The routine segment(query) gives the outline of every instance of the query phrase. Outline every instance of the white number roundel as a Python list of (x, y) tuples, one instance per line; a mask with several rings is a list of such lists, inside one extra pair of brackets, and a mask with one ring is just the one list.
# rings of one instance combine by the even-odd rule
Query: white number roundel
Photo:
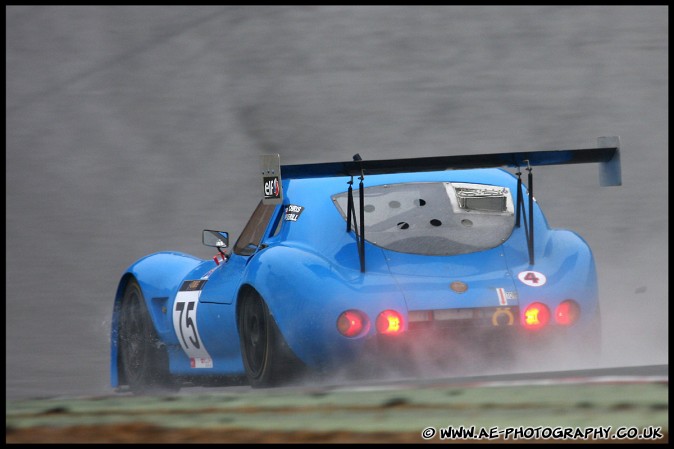
[(539, 272), (533, 271), (523, 271), (518, 274), (518, 279), (526, 285), (533, 287), (539, 287), (545, 284), (547, 280), (546, 276)]

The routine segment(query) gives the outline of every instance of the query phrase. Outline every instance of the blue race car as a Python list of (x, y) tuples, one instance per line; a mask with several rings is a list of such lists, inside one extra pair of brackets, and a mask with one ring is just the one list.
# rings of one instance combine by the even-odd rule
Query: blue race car
[[(227, 231), (203, 230), (203, 243), (218, 250), (218, 256), (205, 260), (179, 252), (158, 252), (136, 261), (121, 276), (114, 303), (111, 338), (111, 384), (138, 393), (241, 380), (257, 388), (284, 384), (302, 373), (327, 373), (343, 368), (403, 363), (422, 350), (432, 355), (470, 346), (470, 352), (506, 352), (516, 345), (544, 345), (553, 340), (598, 347), (601, 333), (597, 281), (593, 254), (584, 240), (572, 231), (551, 229), (533, 196), (533, 166), (600, 162), (601, 185), (621, 185), (619, 138), (601, 137), (597, 148), (364, 161), (356, 154), (354, 161), (281, 166), (278, 155), (261, 157), (262, 198), (231, 250)], [(525, 186), (521, 172), (528, 172)], [(515, 168), (514, 175), (502, 167)]]

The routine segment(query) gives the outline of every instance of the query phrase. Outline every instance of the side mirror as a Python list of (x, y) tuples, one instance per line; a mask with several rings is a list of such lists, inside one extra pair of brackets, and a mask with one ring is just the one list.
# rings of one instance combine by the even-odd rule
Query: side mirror
[(214, 247), (221, 249), (228, 247), (229, 241), (228, 232), (220, 231), (207, 230), (203, 230), (202, 237), (202, 241), (205, 246)]

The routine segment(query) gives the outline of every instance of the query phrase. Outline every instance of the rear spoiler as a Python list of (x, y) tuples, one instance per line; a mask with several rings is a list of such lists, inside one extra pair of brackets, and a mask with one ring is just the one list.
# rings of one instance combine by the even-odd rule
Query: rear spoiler
[[(282, 179), (315, 178), (344, 176), (352, 178), (349, 183), (349, 202), (347, 224), (347, 231), (351, 230), (351, 217), (355, 218), (355, 210), (352, 205), (352, 185), (354, 176), (359, 176), (360, 182), (359, 188), (361, 197), (359, 251), (361, 263), (361, 271), (365, 272), (364, 261), (364, 239), (363, 182), (365, 175), (435, 171), (462, 169), (507, 167), (518, 169), (517, 216), (515, 225), (520, 226), (520, 213), (524, 214), (524, 202), (521, 189), (520, 168), (528, 169), (529, 219), (529, 226), (524, 215), (524, 223), (529, 248), (530, 264), (534, 265), (533, 246), (533, 191), (531, 166), (541, 166), (592, 163), (599, 163), (599, 182), (601, 186), (622, 186), (620, 154), (620, 141), (618, 136), (598, 137), (598, 148), (495, 153), (487, 154), (427, 157), (381, 160), (364, 160), (357, 154), (353, 157), (353, 161), (290, 165), (280, 166), (280, 155), (264, 155), (260, 158), (264, 193), (263, 204), (279, 204), (283, 203)], [(357, 223), (353, 222), (358, 235)]]
[(284, 165), (280, 167), (283, 179), (310, 178), (342, 176), (359, 176), (363, 174), (377, 174), (434, 171), (461, 169), (500, 167), (518, 167), (594, 163), (600, 163), (600, 186), (621, 186), (621, 173), (618, 135), (598, 138), (598, 148), (499, 153), (470, 155), (465, 155), (379, 160), (357, 160), (345, 162), (318, 163), (312, 164)]

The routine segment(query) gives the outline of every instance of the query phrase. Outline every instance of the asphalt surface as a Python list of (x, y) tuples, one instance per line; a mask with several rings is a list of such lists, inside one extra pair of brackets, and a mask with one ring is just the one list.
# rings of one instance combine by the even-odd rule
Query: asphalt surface
[(603, 318), (604, 356), (584, 368), (668, 364), (668, 6), (426, 6), (422, 7), (342, 6), (291, 7), (267, 6), (6, 6), (6, 393), (8, 400), (109, 394), (109, 338), (113, 296), (121, 273), (136, 259), (159, 250), (179, 250), (205, 258), (214, 254), (201, 245), (201, 229), (223, 229), (236, 237), (259, 199), (256, 174), (259, 154), (274, 152), (287, 164), (350, 160), (355, 152), (368, 159), (592, 147), (600, 136), (620, 135), (622, 144), (623, 187), (598, 188), (596, 165), (536, 168), (536, 196), (552, 227), (573, 229), (593, 247), (598, 269)]

